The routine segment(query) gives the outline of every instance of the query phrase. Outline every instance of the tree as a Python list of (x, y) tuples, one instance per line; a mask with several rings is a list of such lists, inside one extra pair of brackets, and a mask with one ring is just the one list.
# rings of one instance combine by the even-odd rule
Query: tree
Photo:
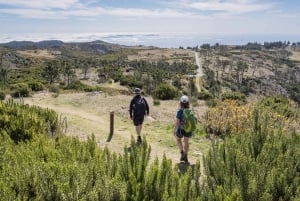
[(0, 79), (2, 82), (3, 86), (7, 83), (8, 77), (8, 69), (1, 66), (0, 67)]
[(59, 75), (60, 64), (58, 60), (54, 60), (46, 62), (45, 69), (44, 67), (43, 74), (43, 78), (44, 76), (47, 81), (48, 81), (50, 85), (52, 85), (58, 77)]
[(71, 80), (75, 75), (75, 73), (72, 67), (70, 62), (68, 61), (63, 61), (62, 70), (63, 75), (67, 78), (67, 87), (69, 87)]
[(236, 80), (239, 86), (240, 86), (241, 82), (242, 83), (244, 75), (244, 72), (248, 70), (248, 66), (246, 62), (240, 61), (238, 61), (237, 64), (235, 71), (236, 69)]
[(89, 67), (89, 63), (86, 61), (81, 61), (80, 67), (81, 65), (82, 72), (84, 75), (84, 79), (87, 79), (87, 74)]
[(3, 66), (5, 65), (4, 64), (2, 56), (1, 55), (0, 66), (0, 79), (2, 82), (2, 83), (4, 87), (7, 82), (8, 78), (8, 68)]

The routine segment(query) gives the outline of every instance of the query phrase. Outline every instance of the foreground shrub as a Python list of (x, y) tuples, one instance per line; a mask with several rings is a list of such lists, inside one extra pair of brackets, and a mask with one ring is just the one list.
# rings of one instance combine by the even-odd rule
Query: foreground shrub
[[(222, 200), (261, 201), (278, 200), (292, 201), (300, 199), (300, 165), (299, 161), (300, 155), (300, 136), (296, 134), (287, 135), (279, 130), (275, 131), (265, 121), (255, 109), (252, 125), (252, 129), (238, 135), (233, 135), (223, 141), (212, 141), (212, 146), (208, 154), (204, 156), (203, 175), (200, 174), (200, 164), (198, 160), (195, 164), (187, 165), (177, 164), (173, 166), (171, 161), (164, 156), (160, 162), (158, 158), (150, 159), (151, 148), (144, 137), (141, 146), (136, 146), (134, 138), (132, 137), (130, 146), (124, 148), (124, 153), (119, 155), (110, 152), (108, 148), (100, 149), (94, 136), (89, 137), (86, 141), (81, 141), (75, 137), (69, 137), (61, 135), (55, 138), (50, 138), (46, 135), (38, 135), (25, 141), (21, 141), (16, 144), (10, 136), (8, 131), (14, 128), (15, 124), (6, 124), (6, 130), (0, 129), (0, 194), (1, 200), (88, 200), (123, 201), (142, 200), (149, 201), (154, 200), (199, 201)], [(14, 120), (9, 116), (14, 116), (16, 111), (7, 112), (10, 107), (0, 104), (0, 113), (7, 115), (0, 116), (2, 124), (6, 120)], [(28, 119), (25, 123), (36, 122), (35, 116), (29, 107), (21, 114)], [(13, 104), (15, 110), (23, 111), (23, 105)], [(31, 127), (38, 128), (43, 125), (31, 123)], [(42, 113), (41, 108), (32, 108)]]
[(218, 135), (228, 135), (232, 133), (236, 133), (243, 132), (251, 127), (252, 123), (253, 113), (254, 106), (249, 104), (247, 105), (240, 105), (239, 102), (226, 100), (214, 107), (209, 109), (210, 110), (206, 113), (206, 117), (204, 122), (204, 126), (207, 132), (208, 133), (212, 133)]
[(61, 136), (55, 140), (48, 139), (44, 136), (30, 141), (16, 145), (4, 139), (3, 135), (0, 135), (1, 143), (0, 148), (1, 152), (0, 161), (2, 165), (0, 175), (0, 195), (2, 200), (109, 200), (113, 201), (124, 200), (194, 200), (200, 196), (200, 184), (199, 178), (200, 174), (199, 163), (192, 168), (187, 168), (187, 173), (181, 176), (178, 172), (178, 168), (173, 169), (171, 161), (165, 158), (160, 162), (156, 158), (152, 164), (149, 164), (150, 156), (150, 148), (145, 139), (141, 146), (137, 147), (133, 138), (130, 148), (126, 147), (123, 155), (117, 155), (112, 153), (107, 149), (99, 149), (93, 136), (83, 143), (77, 138), (73, 138)]
[(240, 104), (240, 101), (227, 100), (208, 110), (204, 123), (204, 126), (207, 132), (208, 133), (212, 133), (218, 135), (226, 135), (242, 133), (252, 128), (253, 115), (255, 111), (259, 111), (261, 121), (264, 121), (268, 126), (276, 131), (279, 130), (287, 134), (290, 134), (295, 131), (300, 131), (298, 126), (300, 122), (299, 116), (296, 115), (299, 111), (294, 107), (295, 112), (292, 112), (295, 115), (291, 115), (291, 114), (292, 108), (280, 105), (277, 110), (273, 107), (266, 106), (265, 101), (269, 102), (267, 98), (256, 104)]
[(4, 92), (0, 92), (0, 100), (5, 100), (6, 94)]
[(8, 101), (6, 102), (0, 102), (0, 112), (1, 116), (0, 121), (0, 126), (3, 133), (5, 133), (16, 143), (23, 141), (31, 140), (38, 135), (45, 134), (54, 134), (57, 128), (57, 124), (58, 120), (57, 115), (54, 111), (50, 110), (46, 110), (38, 107), (31, 107), (27, 105), (16, 103), (12, 101)]
[(207, 200), (230, 200), (259, 201), (280, 200), (291, 201), (300, 199), (300, 164), (298, 159), (300, 158), (300, 136), (296, 134), (288, 135), (284, 134), (279, 131), (275, 133), (265, 122), (261, 120), (258, 113), (256, 113), (252, 131), (246, 132), (240, 135), (235, 135), (222, 142), (215, 142), (208, 155), (204, 157), (204, 161), (206, 181), (206, 188), (204, 194)]

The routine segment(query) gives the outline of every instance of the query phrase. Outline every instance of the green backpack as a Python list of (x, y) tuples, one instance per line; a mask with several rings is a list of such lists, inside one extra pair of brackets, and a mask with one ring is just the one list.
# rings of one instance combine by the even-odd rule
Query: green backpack
[(193, 109), (188, 108), (184, 108), (183, 111), (183, 118), (182, 127), (185, 132), (189, 133), (194, 132), (196, 128), (197, 120), (195, 116), (195, 111), (194, 113)]

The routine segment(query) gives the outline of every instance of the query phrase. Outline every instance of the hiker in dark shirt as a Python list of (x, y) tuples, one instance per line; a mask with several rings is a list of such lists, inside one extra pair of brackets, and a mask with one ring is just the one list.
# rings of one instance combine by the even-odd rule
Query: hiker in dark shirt
[[(192, 133), (187, 133), (183, 128), (182, 130), (183, 113), (183, 109), (185, 108), (189, 108), (189, 98), (185, 95), (180, 98), (180, 107), (176, 115), (176, 120), (174, 130), (174, 135), (176, 139), (177, 144), (180, 151), (181, 155), (180, 161), (184, 161), (184, 162), (188, 163), (188, 159), (189, 143), (189, 138), (191, 137)], [(182, 144), (182, 140), (183, 138), (183, 142)]]
[(129, 111), (130, 117), (133, 121), (134, 126), (136, 127), (137, 138), (137, 142), (139, 145), (142, 141), (141, 135), (142, 125), (144, 120), (144, 116), (147, 115), (149, 115), (149, 107), (147, 102), (145, 98), (141, 96), (141, 89), (139, 88), (135, 88), (134, 92), (135, 94), (130, 103)]

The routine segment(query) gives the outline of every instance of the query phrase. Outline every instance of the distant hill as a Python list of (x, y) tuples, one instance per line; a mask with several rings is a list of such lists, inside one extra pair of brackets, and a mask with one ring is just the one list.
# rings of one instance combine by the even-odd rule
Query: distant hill
[(38, 42), (26, 41), (13, 41), (6, 43), (4, 43), (0, 44), (0, 46), (4, 47), (13, 48), (19, 50), (37, 49), (44, 49), (51, 48), (60, 47), (64, 44), (62, 41), (56, 40), (47, 40)]
[(119, 50), (120, 49), (125, 47), (117, 44), (108, 43), (100, 40), (96, 40), (98, 41), (86, 42), (80, 42), (64, 43), (64, 48), (75, 51), (79, 51), (86, 52), (94, 54), (104, 54)]
[(45, 49), (64, 50), (69, 49), (77, 51), (86, 52), (94, 54), (104, 54), (109, 53), (115, 51), (119, 49), (124, 46), (122, 46), (117, 44), (113, 44), (98, 40), (97, 41), (87, 42), (74, 42), (64, 43), (63, 41), (57, 40), (47, 40), (38, 42), (26, 41), (13, 41), (6, 43), (0, 43), (0, 47), (4, 47), (11, 48), (17, 50), (26, 50)]

